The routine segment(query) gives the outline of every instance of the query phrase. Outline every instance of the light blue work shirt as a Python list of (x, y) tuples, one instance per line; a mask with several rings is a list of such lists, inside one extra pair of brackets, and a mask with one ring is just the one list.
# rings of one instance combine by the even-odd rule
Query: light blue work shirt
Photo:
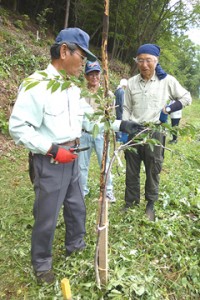
[[(80, 99), (80, 89), (74, 85), (65, 90), (61, 91), (61, 87), (52, 93), (50, 89), (47, 89), (47, 85), (49, 81), (42, 80), (38, 85), (26, 91), (22, 83), (9, 122), (9, 128), (10, 134), (17, 145), (23, 144), (28, 149), (34, 153), (43, 154), (47, 153), (53, 143), (61, 144), (68, 141), (72, 141), (81, 136), (82, 123), (84, 112), (90, 112), (91, 109), (84, 99)], [(49, 64), (47, 68), (43, 71), (48, 74), (48, 79), (60, 75), (53, 65)], [(37, 79), (42, 79), (42, 75), (36, 72), (30, 77)]]

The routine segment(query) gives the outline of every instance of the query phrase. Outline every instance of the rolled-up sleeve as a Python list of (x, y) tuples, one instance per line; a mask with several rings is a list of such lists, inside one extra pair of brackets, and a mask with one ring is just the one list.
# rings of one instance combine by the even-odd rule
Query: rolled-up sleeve
[(183, 87), (181, 85), (174, 77), (168, 75), (170, 81), (169, 82), (170, 94), (172, 95), (172, 99), (175, 100), (179, 100), (183, 106), (184, 107), (191, 104), (192, 102), (192, 98), (190, 92), (188, 91)]

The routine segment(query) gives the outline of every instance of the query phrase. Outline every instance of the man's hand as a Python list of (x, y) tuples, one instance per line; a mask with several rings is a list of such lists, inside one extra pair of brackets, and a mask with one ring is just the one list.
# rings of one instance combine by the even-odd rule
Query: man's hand
[(119, 130), (120, 131), (130, 134), (134, 134), (138, 132), (143, 130), (144, 128), (144, 127), (140, 125), (140, 124), (133, 121), (121, 121), (121, 122)]
[(73, 162), (78, 156), (71, 151), (68, 150), (63, 147), (59, 146), (55, 144), (53, 144), (51, 148), (47, 153), (47, 155), (51, 156), (55, 159), (54, 160), (60, 163), (66, 163)]

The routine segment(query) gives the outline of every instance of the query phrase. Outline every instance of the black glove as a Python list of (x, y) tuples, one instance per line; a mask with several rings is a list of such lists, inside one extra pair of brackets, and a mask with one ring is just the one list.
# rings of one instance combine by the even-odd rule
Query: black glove
[(144, 128), (144, 127), (140, 125), (140, 124), (133, 121), (121, 121), (120, 127), (119, 130), (120, 131), (130, 134), (133, 134), (138, 133), (138, 132), (143, 130)]

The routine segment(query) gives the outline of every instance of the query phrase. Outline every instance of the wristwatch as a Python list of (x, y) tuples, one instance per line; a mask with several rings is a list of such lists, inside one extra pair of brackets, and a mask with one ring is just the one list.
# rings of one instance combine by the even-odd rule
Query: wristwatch
[(166, 106), (166, 107), (165, 109), (168, 114), (169, 112), (170, 114), (171, 110), (170, 106)]

